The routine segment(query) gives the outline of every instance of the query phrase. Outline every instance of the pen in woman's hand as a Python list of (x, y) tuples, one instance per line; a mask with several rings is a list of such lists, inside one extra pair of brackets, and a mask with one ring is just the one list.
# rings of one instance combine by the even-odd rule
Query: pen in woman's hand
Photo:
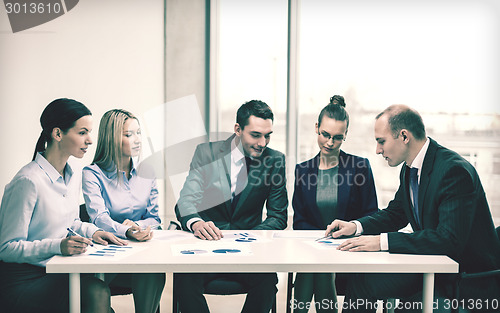
[[(75, 232), (72, 228), (68, 227), (67, 229), (72, 235), (84, 238), (86, 238), (82, 236)], [(90, 246), (93, 246), (93, 244), (91, 241)]]

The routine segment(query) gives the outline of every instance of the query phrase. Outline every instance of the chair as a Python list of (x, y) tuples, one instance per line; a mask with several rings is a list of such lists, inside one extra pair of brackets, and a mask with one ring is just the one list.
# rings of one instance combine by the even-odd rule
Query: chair
[[(111, 296), (115, 296), (126, 295), (132, 294), (132, 287), (128, 287), (109, 285)], [(90, 218), (86, 209), (86, 205), (81, 203), (80, 208), (80, 214), (79, 214), (81, 222), (86, 222), (90, 223)], [(98, 275), (101, 280), (104, 280), (104, 275)], [(160, 307), (158, 306), (156, 313), (160, 313)]]
[(82, 222), (86, 222), (90, 223), (90, 218), (86, 209), (86, 205), (85, 204), (81, 204), (80, 207), (80, 211), (79, 215), (80, 219)]
[[(286, 313), (291, 313), (292, 311), (291, 305), (292, 295), (292, 290), (294, 287), (294, 276), (292, 272), (288, 272), (287, 288)], [(347, 277), (341, 274), (336, 274), (335, 284), (337, 295), (341, 295), (345, 294), (346, 287), (347, 283)]]
[[(243, 285), (241, 283), (223, 278), (218, 278), (208, 283), (205, 287), (205, 294), (212, 295), (231, 295), (244, 294), (248, 293), (248, 289)], [(172, 312), (177, 313), (181, 312), (178, 305), (177, 297), (175, 287), (173, 290), (173, 307)], [(271, 310), (272, 313), (277, 313), (276, 297), (275, 296)]]
[[(205, 287), (205, 294), (214, 295), (231, 295), (244, 294), (248, 293), (248, 289), (243, 285), (237, 281), (229, 280), (225, 278), (218, 278), (208, 283)], [(175, 288), (173, 288), (173, 304), (172, 313), (178, 313), (180, 312), (178, 304), (176, 292)], [(171, 221), (168, 230), (177, 230), (182, 228), (176, 221)], [(275, 296), (273, 304), (271, 311), (273, 313), (277, 313), (276, 296)], [(175, 287), (175, 281), (174, 284)]]
[[(453, 287), (453, 298), (451, 299), (456, 299), (460, 304), (460, 300), (464, 297), (461, 294), (461, 286), (463, 290), (465, 287), (471, 288), (478, 288), (473, 284), (480, 282), (480, 280), (484, 281), (484, 278), (490, 278), (496, 277), (498, 286), (500, 289), (500, 269), (493, 270), (474, 273), (470, 273), (462, 272), (458, 274)], [(457, 313), (459, 309), (459, 306), (452, 305), (451, 308), (451, 313)], [(500, 226), (496, 228), (496, 234), (500, 241)], [(477, 289), (481, 292), (485, 289)], [(470, 284), (469, 287), (465, 285)], [(470, 298), (469, 296), (465, 298)]]
[[(345, 295), (348, 279), (349, 274), (341, 273), (337, 273), (335, 279), (335, 284), (337, 295)], [(286, 313), (291, 313), (292, 311), (291, 305), (292, 295), (292, 290), (294, 286), (293, 272), (288, 272), (287, 288)], [(388, 299), (387, 301), (393, 305), (385, 307), (384, 312), (387, 313), (393, 313), (395, 305), (395, 299)]]
[[(132, 290), (131, 287), (111, 286), (110, 287), (111, 294), (112, 296), (119, 295), (125, 295), (132, 294)], [(86, 222), (90, 223), (90, 218), (86, 209), (86, 205), (81, 203), (80, 208), (80, 219), (82, 222)], [(104, 279), (103, 275), (98, 278)]]

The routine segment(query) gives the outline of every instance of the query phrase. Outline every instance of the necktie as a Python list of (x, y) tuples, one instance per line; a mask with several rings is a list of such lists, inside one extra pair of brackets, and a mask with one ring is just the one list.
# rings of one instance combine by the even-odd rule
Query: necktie
[(419, 186), (417, 172), (418, 174), (418, 168), (410, 168), (410, 187), (412, 191), (413, 195), (413, 205), (415, 218), (419, 226), (421, 225), (419, 219), (418, 197), (418, 188)]
[(233, 212), (236, 207), (237, 203), (242, 192), (247, 184), (248, 180), (248, 174), (250, 167), (251, 161), (252, 161), (250, 157), (245, 157), (245, 163), (241, 168), (237, 176), (236, 181), (236, 185), (234, 194), (232, 199), (231, 206)]

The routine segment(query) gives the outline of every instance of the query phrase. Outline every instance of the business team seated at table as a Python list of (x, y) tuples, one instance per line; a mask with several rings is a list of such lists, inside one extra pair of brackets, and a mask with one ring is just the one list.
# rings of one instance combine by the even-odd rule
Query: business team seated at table
[[(381, 154), (392, 168), (404, 163), (399, 174), (400, 186), (386, 209), (379, 210), (372, 171), (368, 159), (343, 152), (341, 147), (348, 134), (349, 118), (343, 96), (333, 96), (320, 113), (315, 129), (319, 151), (315, 158), (296, 165), (293, 198), (293, 230), (323, 230), (333, 237), (352, 236), (337, 248), (343, 251), (386, 251), (393, 253), (446, 255), (459, 263), (460, 271), (473, 272), (498, 269), (500, 265), (500, 245), (482, 185), (474, 167), (456, 153), (442, 146), (426, 135), (424, 123), (416, 110), (404, 105), (391, 105), (376, 116), (374, 126), (377, 154)], [(152, 239), (152, 230), (162, 224), (158, 214), (158, 191), (154, 177), (139, 175), (136, 161), (141, 149), (141, 132), (138, 119), (130, 112), (118, 109), (107, 111), (101, 119), (96, 153), (92, 164), (79, 171), (68, 162), (70, 156), (82, 158), (91, 144), (92, 114), (86, 106), (76, 100), (61, 98), (48, 104), (40, 118), (42, 129), (32, 161), (22, 168), (5, 188), (0, 211), (0, 306), (10, 312), (67, 312), (69, 307), (68, 274), (46, 274), (45, 265), (53, 256), (83, 254), (92, 243), (126, 245), (128, 240), (145, 241)], [(175, 213), (183, 229), (203, 240), (219, 240), (224, 236), (221, 230), (282, 229), (287, 228), (288, 204), (284, 154), (268, 147), (273, 132), (274, 114), (267, 104), (257, 99), (242, 104), (237, 112), (233, 135), (225, 140), (201, 144), (196, 148), (187, 177), (175, 208)], [(210, 312), (203, 293), (207, 283), (221, 277), (238, 282), (248, 290), (242, 312), (269, 312), (275, 300), (277, 273), (230, 274), (226, 273), (206, 274), (174, 274), (174, 286), (181, 312)], [(122, 285), (132, 287), (136, 312), (156, 312), (165, 282), (165, 274), (106, 275), (104, 282), (90, 275), (81, 275), (82, 312), (112, 312), (109, 286)], [(422, 274), (353, 274), (342, 277), (347, 283), (344, 303), (355, 303), (358, 298), (373, 301), (391, 298), (412, 299), (421, 294)], [(298, 273), (294, 283), (296, 301), (336, 300), (335, 280), (340, 278), (333, 273)], [(498, 300), (500, 285), (494, 278), (481, 279), (481, 297)], [(448, 288), (455, 282), (452, 273), (436, 277), (437, 294), (449, 298)], [(79, 220), (79, 197), (81, 185), (91, 224)], [(363, 305), (344, 307), (343, 312), (374, 312), (373, 308)], [(316, 306), (318, 312), (336, 312), (336, 308)], [(409, 223), (414, 232), (398, 232)]]

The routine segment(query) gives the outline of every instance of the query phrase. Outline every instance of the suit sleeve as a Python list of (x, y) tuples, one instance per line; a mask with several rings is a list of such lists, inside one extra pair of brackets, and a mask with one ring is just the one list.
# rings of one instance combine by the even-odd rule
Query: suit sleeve
[(463, 251), (472, 231), (472, 225), (476, 206), (477, 192), (475, 189), (474, 179), (468, 171), (462, 166), (453, 166), (442, 175), (442, 178), (438, 177), (432, 178), (438, 180), (438, 187), (427, 192), (435, 193), (433, 198), (431, 207), (425, 208), (425, 215), (426, 223), (431, 223), (432, 220), (436, 220), (437, 224), (435, 227), (425, 227), (425, 229), (409, 234), (399, 233), (388, 233), (389, 252), (398, 253), (421, 254), (445, 254), (455, 259), (464, 252)]
[(198, 205), (201, 203), (203, 196), (203, 187), (205, 184), (205, 176), (202, 158), (203, 154), (200, 144), (196, 149), (190, 165), (190, 169), (180, 194), (179, 199), (175, 207), (176, 218), (180, 221), (182, 229), (188, 230), (186, 223), (192, 218), (203, 220), (200, 216), (197, 209)]
[(267, 212), (266, 214), (266, 218), (261, 224), (253, 229), (273, 229), (278, 230), (285, 229), (287, 225), (287, 214), (288, 200), (286, 187), (285, 164), (285, 156), (281, 154), (276, 159), (273, 168), (270, 181), (271, 187), (266, 203)]
[(298, 164), (295, 169), (295, 178), (294, 191), (292, 201), (292, 206), (294, 211), (293, 222), (293, 229), (298, 230), (307, 230), (318, 229), (318, 227), (314, 225), (310, 222), (310, 218), (307, 218), (307, 212), (308, 208), (305, 202), (304, 195), (302, 187), (305, 182), (306, 184), (305, 177), (307, 175), (302, 175), (300, 169), (300, 165)]

